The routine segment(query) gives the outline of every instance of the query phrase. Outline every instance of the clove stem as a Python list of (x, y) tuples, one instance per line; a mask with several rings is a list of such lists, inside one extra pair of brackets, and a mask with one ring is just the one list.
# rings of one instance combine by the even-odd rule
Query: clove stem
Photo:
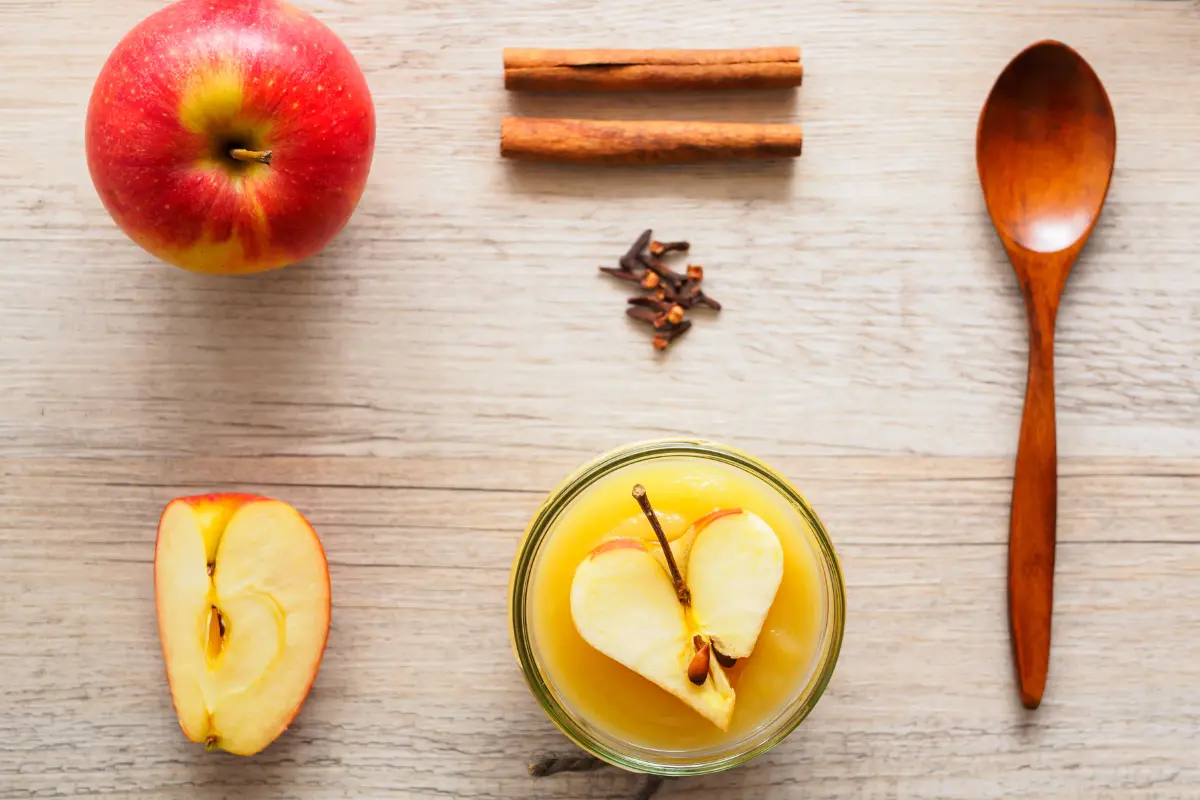
[(542, 777), (565, 772), (582, 772), (595, 770), (607, 766), (606, 762), (583, 752), (569, 753), (542, 752), (537, 754), (534, 762), (530, 763), (528, 768), (531, 775), (535, 777)]
[(687, 332), (692, 326), (692, 322), (688, 320), (684, 320), (672, 327), (668, 327), (653, 338), (653, 345), (656, 350), (665, 350), (670, 344), (673, 341)]
[(640, 263), (648, 270), (656, 275), (665, 282), (671, 284), (672, 288), (677, 289), (682, 286), (686, 280), (686, 276), (676, 272), (664, 263), (654, 257), (646, 255), (639, 256)]
[(670, 252), (687, 252), (691, 246), (688, 241), (666, 242), (651, 241), (648, 247), (648, 250), (651, 256), (658, 258)]
[(616, 278), (641, 284), (642, 278), (634, 273), (621, 268), (604, 267), (600, 266), (600, 271)]
[(623, 269), (629, 272), (636, 272), (635, 266), (639, 263), (639, 259), (649, 243), (652, 237), (652, 229), (647, 229), (637, 238), (626, 254), (619, 259), (619, 263)]
[[(529, 773), (535, 777), (543, 777), (560, 773), (569, 773), (588, 772), (607, 767), (607, 763), (598, 758), (582, 752), (570, 753), (538, 752), (533, 763), (528, 764)], [(663, 786), (664, 778), (648, 774), (633, 800), (650, 800)]]
[(636, 320), (649, 323), (653, 325), (658, 318), (658, 314), (651, 309), (639, 307), (626, 308), (626, 315)]
[(650, 800), (662, 787), (664, 783), (664, 778), (656, 775), (647, 775), (642, 787), (635, 796), (633, 800)]
[(648, 519), (662, 547), (675, 587), (678, 598), (684, 606), (690, 605), (690, 592), (683, 580), (664, 532), (649, 500), (645, 489), (640, 483), (633, 487), (632, 494), (635, 499)]

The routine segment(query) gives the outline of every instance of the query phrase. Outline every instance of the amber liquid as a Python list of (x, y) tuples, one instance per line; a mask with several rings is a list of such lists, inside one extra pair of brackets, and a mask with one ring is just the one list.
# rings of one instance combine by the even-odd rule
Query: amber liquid
[[(741, 739), (777, 716), (807, 686), (819, 657), (827, 619), (825, 579), (811, 528), (805, 520), (774, 488), (735, 466), (708, 459), (679, 456), (628, 465), (594, 482), (562, 512), (539, 549), (526, 602), (531, 639), (544, 676), (569, 711), (586, 723), (626, 743), (660, 751), (692, 751), (719, 747)], [(630, 494), (634, 483), (644, 484), (668, 538), (680, 537), (693, 521), (718, 508), (741, 508), (758, 514), (776, 531), (785, 556), (783, 579), (752, 655), (738, 662), (728, 675), (737, 695), (730, 729), (724, 732), (668, 692), (592, 648), (579, 636), (570, 613), (570, 589), (576, 567), (593, 548), (609, 538), (632, 535), (653, 541), (655, 534)]]

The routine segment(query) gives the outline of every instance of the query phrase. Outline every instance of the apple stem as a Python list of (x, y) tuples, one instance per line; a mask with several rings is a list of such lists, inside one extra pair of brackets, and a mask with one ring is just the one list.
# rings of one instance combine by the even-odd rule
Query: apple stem
[(258, 151), (241, 148), (232, 148), (229, 153), (232, 158), (239, 161), (248, 162), (257, 162), (270, 166), (272, 153), (271, 151)]
[(679, 600), (685, 606), (690, 605), (690, 593), (679, 570), (664, 532), (649, 500), (645, 489), (640, 483), (633, 487), (632, 494), (648, 519), (660, 543), (672, 577)]

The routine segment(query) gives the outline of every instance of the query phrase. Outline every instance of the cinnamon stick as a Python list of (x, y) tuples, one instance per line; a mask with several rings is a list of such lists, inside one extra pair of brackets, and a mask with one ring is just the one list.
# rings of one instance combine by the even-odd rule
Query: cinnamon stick
[(729, 50), (644, 50), (610, 49), (588, 50), (507, 48), (504, 52), (505, 88), (511, 91), (642, 91), (791, 88), (801, 85), (803, 76), (799, 47), (773, 47)]
[(674, 164), (718, 161), (799, 157), (802, 149), (801, 127), (790, 125), (698, 122), (686, 121), (621, 121), (521, 118), (507, 117), (501, 121), (501, 155), (506, 158), (531, 161), (548, 161), (579, 164)]

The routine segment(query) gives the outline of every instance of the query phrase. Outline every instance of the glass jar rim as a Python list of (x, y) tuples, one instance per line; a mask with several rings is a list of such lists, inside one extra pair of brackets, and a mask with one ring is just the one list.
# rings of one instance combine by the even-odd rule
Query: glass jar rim
[[(823, 524), (802, 494), (770, 466), (740, 450), (709, 441), (686, 439), (656, 439), (629, 444), (613, 449), (580, 466), (552, 490), (532, 518), (522, 538), (512, 570), (509, 587), (510, 635), (512, 647), (530, 690), (553, 723), (581, 749), (617, 767), (636, 772), (671, 777), (703, 775), (718, 772), (743, 764), (770, 750), (799, 727), (818, 702), (832, 677), (840, 652), (844, 631), (846, 602), (844, 580), (839, 560)], [(691, 761), (667, 761), (623, 753), (589, 732), (561, 703), (539, 667), (525, 614), (525, 600), (539, 549), (560, 513), (583, 491), (599, 479), (630, 463), (669, 456), (697, 457), (717, 460), (748, 472), (774, 488), (807, 523), (813, 536), (815, 554), (828, 578), (828, 622), (817, 665), (806, 686), (767, 727), (769, 734), (762, 737), (762, 727), (747, 737), (750, 746), (705, 760)]]

